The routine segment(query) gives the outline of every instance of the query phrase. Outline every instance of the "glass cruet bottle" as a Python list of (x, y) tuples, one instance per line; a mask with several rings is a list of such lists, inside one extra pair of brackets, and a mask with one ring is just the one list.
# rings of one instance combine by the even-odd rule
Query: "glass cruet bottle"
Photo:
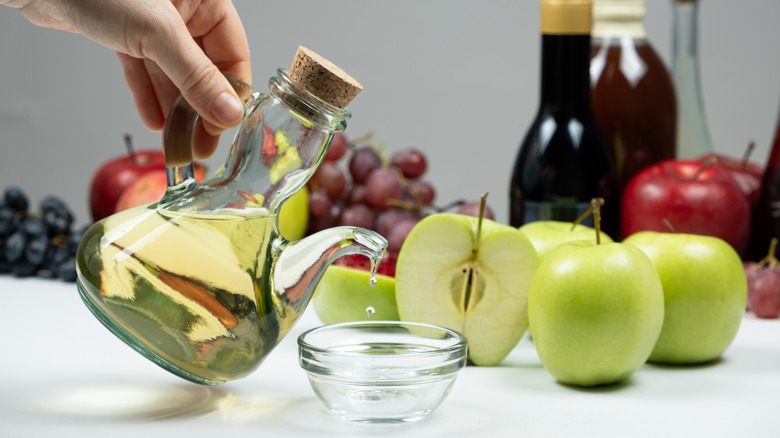
[(700, 77), (700, 72), (698, 48), (698, 0), (673, 0), (673, 36), (672, 77), (677, 95), (678, 109), (677, 144), (677, 158), (694, 158), (712, 152), (713, 148), (705, 109)]
[(191, 135), (197, 116), (184, 99), (178, 99), (167, 120), (164, 141), (169, 188), (161, 201), (117, 213), (93, 225), (84, 236), (77, 254), (78, 289), (87, 307), (111, 331), (142, 355), (182, 378), (201, 384), (218, 384), (245, 376), (255, 370), (302, 314), (325, 268), (341, 255), (361, 253), (377, 261), (385, 253), (386, 241), (373, 231), (352, 227), (340, 227), (322, 231), (295, 242), (288, 241), (279, 234), (277, 216), (282, 203), (305, 184), (325, 155), (335, 132), (345, 129), (349, 113), (344, 107), (361, 89), (359, 84), (337, 67), (304, 48), (300, 48), (289, 71), (280, 70), (269, 82), (269, 93), (258, 93), (232, 76), (228, 78), (244, 100), (245, 114), (225, 163), (215, 175), (198, 184), (192, 176)]

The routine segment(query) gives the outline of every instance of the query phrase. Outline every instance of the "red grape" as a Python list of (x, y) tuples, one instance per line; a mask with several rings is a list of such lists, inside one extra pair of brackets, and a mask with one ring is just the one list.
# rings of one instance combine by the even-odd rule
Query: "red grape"
[(332, 162), (336, 162), (340, 160), (346, 153), (348, 149), (349, 144), (346, 135), (342, 132), (335, 133), (331, 142), (330, 147), (327, 153), (324, 158), (324, 161)]
[(776, 265), (776, 260), (772, 255), (768, 259), (760, 263), (748, 262), (743, 263), (747, 280), (748, 289), (747, 304), (748, 309), (760, 318), (777, 319), (780, 315), (780, 265)]
[(332, 199), (327, 195), (327, 191), (323, 188), (311, 192), (309, 196), (309, 211), (312, 216), (320, 217), (324, 217), (330, 214), (332, 205)]
[(410, 196), (414, 202), (422, 206), (428, 206), (432, 205), (435, 198), (435, 191), (432, 185), (425, 181), (421, 181), (417, 180), (412, 182), (408, 187)]
[(344, 208), (339, 218), (338, 225), (345, 226), (352, 226), (370, 229), (373, 225), (375, 216), (373, 210), (365, 204), (353, 204)]
[(347, 184), (346, 176), (336, 164), (331, 162), (322, 162), (319, 167), (312, 177), (310, 181), (311, 186), (318, 189), (322, 188), (326, 189), (328, 196), (332, 199), (337, 199), (345, 192)]
[[(467, 202), (461, 205), (455, 213), (478, 217), (480, 208), (480, 202), (476, 201), (477, 202)], [(486, 204), (483, 216), (486, 219), (495, 220), (495, 216), (491, 208)]]
[(365, 186), (361, 185), (353, 185), (347, 192), (345, 197), (347, 205), (362, 203), (366, 203), (366, 190)]
[(395, 225), (401, 221), (412, 217), (409, 212), (400, 208), (390, 208), (377, 214), (373, 227), (374, 230), (383, 236), (387, 237), (394, 225)]
[(373, 148), (366, 146), (355, 149), (349, 163), (349, 170), (353, 183), (358, 184), (364, 184), (371, 173), (375, 170), (381, 167), (382, 163), (381, 157), (379, 155)]
[(377, 209), (384, 210), (391, 206), (392, 201), (401, 199), (403, 195), (403, 186), (399, 175), (395, 170), (388, 168), (379, 168), (372, 172), (369, 176), (366, 182), (366, 198), (369, 204)]
[(388, 246), (388, 251), (400, 251), (401, 248), (406, 238), (410, 232), (419, 221), (412, 219), (405, 219), (395, 224), (391, 229), (387, 236)]
[(424, 174), (427, 168), (427, 162), (425, 156), (418, 150), (414, 148), (411, 148), (395, 153), (391, 159), (390, 164), (398, 168), (405, 178), (414, 179), (419, 177)]

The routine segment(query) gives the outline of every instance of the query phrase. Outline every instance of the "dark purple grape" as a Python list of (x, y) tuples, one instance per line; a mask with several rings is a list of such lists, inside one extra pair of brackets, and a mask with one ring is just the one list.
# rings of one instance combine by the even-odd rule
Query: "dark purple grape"
[(48, 271), (52, 276), (56, 276), (58, 267), (67, 259), (74, 256), (75, 254), (70, 254), (69, 249), (62, 246), (55, 245), (51, 245), (46, 253), (43, 263), (42, 262), (41, 268)]
[(24, 193), (18, 186), (12, 186), (7, 188), (4, 194), (4, 199), (6, 206), (10, 208), (16, 212), (23, 212), (27, 210), (29, 205), (28, 199)]
[(353, 204), (345, 207), (340, 216), (339, 215), (338, 225), (345, 226), (352, 226), (370, 229), (373, 225), (375, 217), (373, 210), (367, 204)]
[(20, 221), (19, 229), (25, 233), (29, 237), (45, 236), (48, 234), (46, 225), (39, 219), (35, 217), (29, 216)]
[(368, 146), (363, 146), (354, 150), (349, 163), (349, 170), (353, 183), (358, 184), (364, 184), (367, 180), (370, 174), (382, 166), (382, 162), (381, 158), (379, 155), (374, 149)]
[(388, 168), (381, 168), (376, 170), (371, 174), (366, 182), (366, 199), (371, 206), (380, 210), (384, 210), (388, 208), (392, 205), (392, 201), (400, 201), (403, 195), (403, 186), (399, 174), (395, 170)]
[(390, 162), (390, 166), (394, 166), (400, 170), (404, 177), (411, 179), (417, 178), (424, 174), (427, 168), (427, 162), (425, 156), (418, 149), (412, 148), (411, 148), (397, 152), (393, 155)]
[(8, 207), (0, 209), (0, 237), (8, 236), (17, 230), (17, 222), (16, 213)]
[(0, 256), (0, 274), (2, 274), (11, 273), (13, 264), (5, 259), (4, 256)]
[(12, 272), (14, 276), (21, 277), (29, 277), (35, 275), (39, 267), (25, 260), (21, 260), (18, 262), (13, 264), (12, 268)]
[(348, 140), (346, 136), (343, 132), (336, 132), (333, 137), (329, 149), (324, 158), (324, 161), (335, 162), (339, 161), (346, 153), (348, 149), (349, 144)]
[(310, 186), (316, 189), (325, 189), (329, 197), (334, 200), (343, 195), (346, 189), (347, 182), (346, 177), (339, 167), (335, 164), (331, 162), (323, 162), (313, 175), (309, 183)]
[(12, 263), (18, 262), (23, 256), (27, 243), (27, 236), (21, 231), (17, 231), (5, 240), (4, 254), (6, 260)]
[(331, 198), (327, 194), (326, 189), (320, 188), (310, 193), (308, 203), (309, 201), (309, 211), (311, 216), (320, 217), (324, 217), (330, 215), (332, 204), (333, 204)]
[(76, 264), (74, 258), (69, 258), (59, 265), (57, 272), (57, 277), (64, 281), (71, 282), (75, 282), (77, 278)]
[(42, 264), (47, 251), (49, 247), (48, 235), (42, 234), (30, 238), (25, 249), (25, 259), (33, 265), (38, 266)]

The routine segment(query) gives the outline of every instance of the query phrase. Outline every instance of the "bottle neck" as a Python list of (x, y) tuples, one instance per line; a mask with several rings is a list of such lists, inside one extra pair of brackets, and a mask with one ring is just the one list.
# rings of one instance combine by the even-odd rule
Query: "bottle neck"
[(698, 2), (689, 0), (675, 0), (673, 11), (673, 24), (674, 28), (673, 33), (673, 49), (674, 59), (689, 58), (696, 61), (697, 55), (697, 24)]
[(570, 35), (542, 34), (541, 65), (541, 87), (540, 98), (542, 107), (570, 107), (590, 110), (590, 95), (591, 95), (589, 70), (590, 66), (591, 39), (589, 34)]
[(594, 2), (592, 35), (594, 39), (614, 37), (628, 37), (636, 39), (645, 39), (647, 35), (643, 21), (646, 11), (644, 0), (624, 0), (620, 1), (608, 0), (600, 0)]

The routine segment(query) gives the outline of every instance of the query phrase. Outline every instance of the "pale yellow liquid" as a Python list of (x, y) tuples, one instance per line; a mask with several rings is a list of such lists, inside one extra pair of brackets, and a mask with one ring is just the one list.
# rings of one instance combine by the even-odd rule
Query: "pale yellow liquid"
[(272, 256), (271, 242), (277, 235), (275, 215), (265, 215), (255, 218), (221, 215), (204, 216), (173, 215), (166, 217), (151, 208), (136, 208), (111, 217), (91, 229), (86, 235), (78, 256), (81, 292), (90, 309), (123, 340), (163, 367), (183, 377), (202, 383), (213, 384), (242, 377), (256, 369), (262, 359), (286, 333), (297, 317), (283, 297), (275, 295), (270, 273)]

